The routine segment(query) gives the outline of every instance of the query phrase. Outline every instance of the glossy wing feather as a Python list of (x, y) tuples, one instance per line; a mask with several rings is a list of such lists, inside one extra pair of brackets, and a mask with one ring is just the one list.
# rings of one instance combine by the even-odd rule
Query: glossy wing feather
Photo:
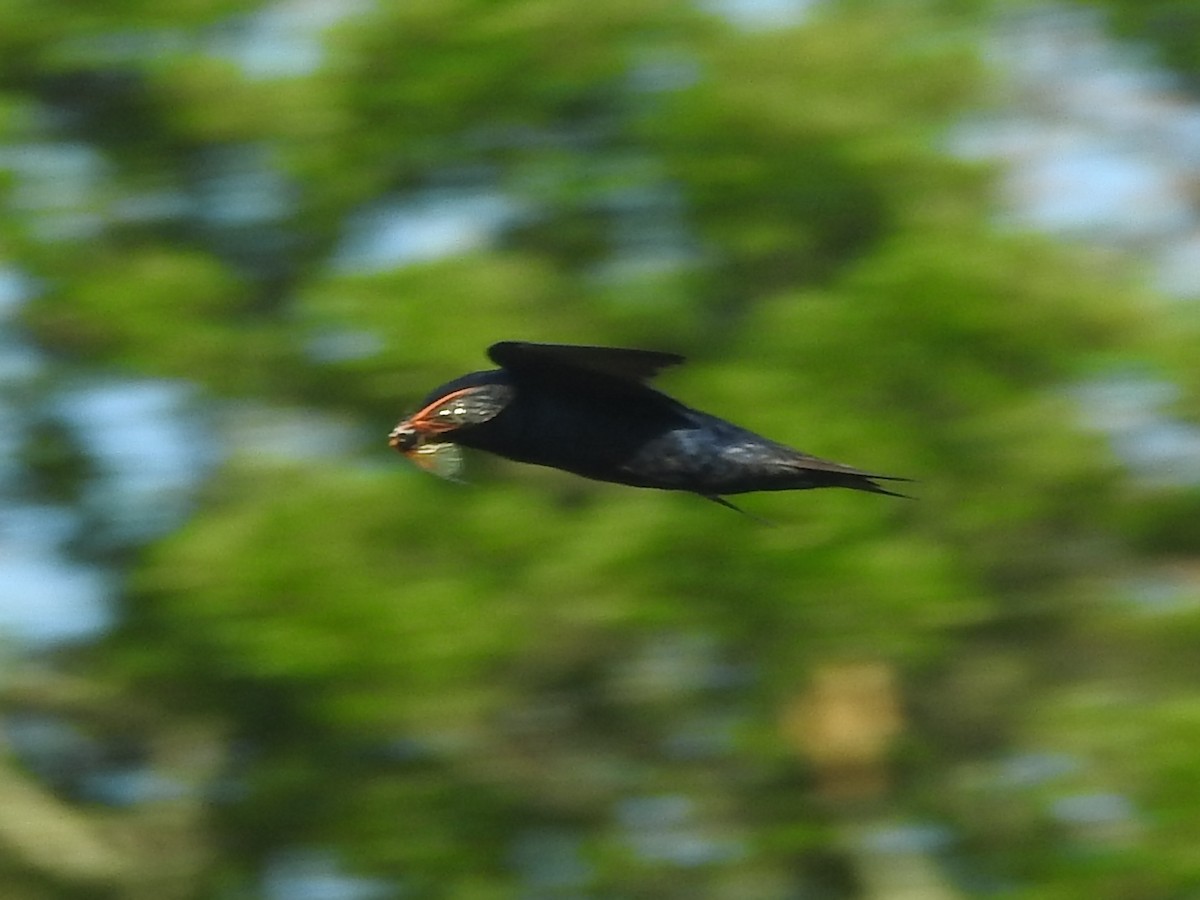
[(552, 377), (566, 373), (579, 373), (638, 383), (652, 379), (665, 369), (683, 363), (686, 358), (678, 354), (630, 348), (622, 348), (509, 341), (494, 343), (487, 350), (489, 358), (498, 365), (516, 374), (525, 373), (543, 377)]

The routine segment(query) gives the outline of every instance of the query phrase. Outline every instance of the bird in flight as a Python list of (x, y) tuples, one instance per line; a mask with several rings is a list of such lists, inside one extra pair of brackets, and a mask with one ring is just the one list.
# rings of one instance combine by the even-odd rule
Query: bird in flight
[(435, 389), (424, 399), (419, 410), (401, 421), (389, 434), (389, 445), (425, 470), (453, 480), (461, 469), (461, 446), (487, 451), (512, 460), (564, 470), (591, 479), (640, 487), (691, 492), (737, 510), (724, 496), (750, 492), (840, 487), (901, 497), (876, 482), (910, 480), (865, 471), (809, 455), (682, 403), (651, 387), (648, 382), (664, 369), (684, 362), (684, 357), (672, 353), (635, 349), (504, 341), (488, 347), (488, 356), (500, 368), (466, 374)]

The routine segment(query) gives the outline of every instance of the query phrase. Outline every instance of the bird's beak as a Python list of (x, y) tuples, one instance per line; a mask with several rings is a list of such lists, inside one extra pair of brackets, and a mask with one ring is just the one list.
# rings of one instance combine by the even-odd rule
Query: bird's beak
[(426, 435), (420, 428), (413, 424), (411, 418), (400, 421), (390, 433), (388, 442), (390, 447), (410, 459), (425, 442)]

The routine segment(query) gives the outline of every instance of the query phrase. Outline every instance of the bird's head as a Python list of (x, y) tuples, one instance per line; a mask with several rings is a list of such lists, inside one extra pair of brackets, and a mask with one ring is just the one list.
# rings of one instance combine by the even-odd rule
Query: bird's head
[(421, 431), (408, 419), (404, 419), (389, 434), (389, 447), (407, 456), (416, 450), (422, 441)]

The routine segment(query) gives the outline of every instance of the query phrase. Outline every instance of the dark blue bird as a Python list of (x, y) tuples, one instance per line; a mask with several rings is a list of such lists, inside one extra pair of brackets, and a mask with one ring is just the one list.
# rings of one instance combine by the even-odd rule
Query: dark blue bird
[(418, 411), (400, 422), (390, 434), (389, 444), (425, 469), (452, 479), (460, 468), (459, 446), (484, 450), (512, 460), (565, 470), (592, 479), (640, 487), (692, 492), (732, 508), (722, 496), (750, 492), (838, 487), (904, 497), (877, 484), (878, 480), (907, 481), (901, 477), (876, 474), (808, 455), (680, 402), (649, 386), (648, 381), (665, 368), (684, 362), (682, 355), (645, 350), (505, 341), (490, 346), (488, 356), (501, 368), (467, 374), (437, 388), (426, 397)]

